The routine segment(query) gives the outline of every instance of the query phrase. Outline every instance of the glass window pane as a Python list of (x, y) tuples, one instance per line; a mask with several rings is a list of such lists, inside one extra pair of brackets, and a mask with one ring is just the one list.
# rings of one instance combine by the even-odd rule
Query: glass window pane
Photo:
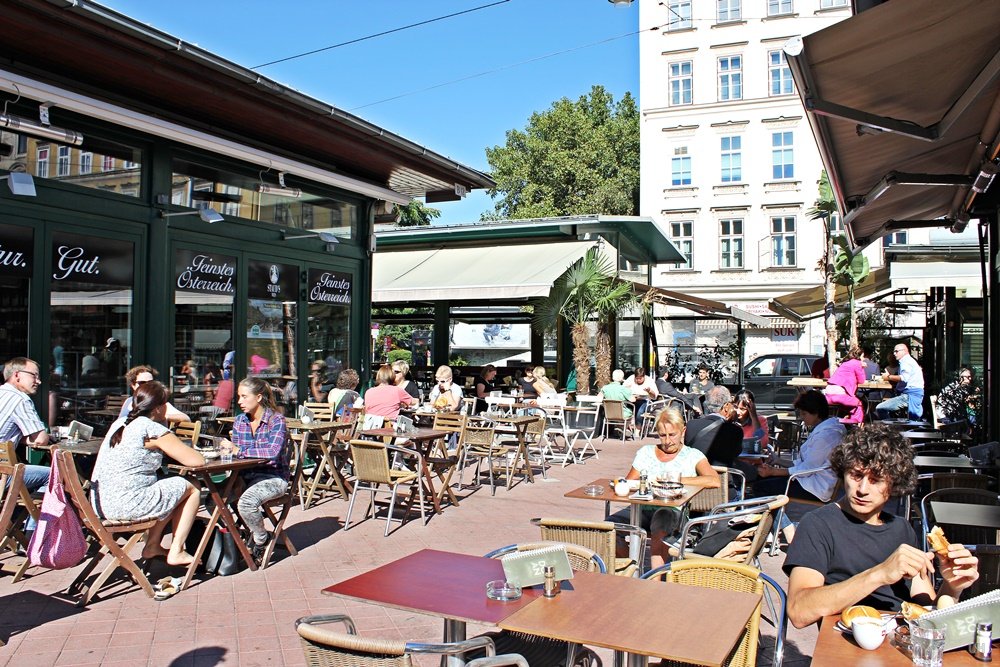
[(307, 289), (307, 318), (308, 322), (307, 339), (307, 356), (310, 361), (322, 360), (326, 363), (329, 384), (335, 384), (340, 372), (349, 367), (350, 351), (350, 309), (352, 297), (352, 274), (337, 272), (320, 269), (309, 269)]
[(298, 403), (297, 382), (299, 375), (296, 364), (296, 339), (298, 270), (295, 266), (250, 259), (248, 264), (247, 356), (248, 360), (247, 376), (261, 378), (269, 383), (280, 411), (290, 415), (294, 414)]

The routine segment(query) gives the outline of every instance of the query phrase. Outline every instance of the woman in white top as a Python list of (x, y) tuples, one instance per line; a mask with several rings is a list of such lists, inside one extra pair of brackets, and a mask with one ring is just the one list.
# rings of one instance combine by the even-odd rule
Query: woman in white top
[(557, 390), (549, 381), (546, 377), (545, 367), (538, 366), (534, 368), (532, 373), (534, 378), (533, 386), (536, 392), (539, 397), (549, 394), (557, 394)]
[(437, 370), (435, 376), (437, 382), (429, 394), (429, 399), (435, 410), (446, 412), (458, 411), (463, 397), (462, 389), (453, 383), (452, 369), (448, 366), (442, 365)]
[[(684, 445), (685, 422), (681, 413), (673, 409), (664, 409), (659, 415), (655, 425), (660, 442), (656, 445), (646, 445), (638, 450), (626, 479), (637, 480), (643, 472), (651, 481), (672, 474), (678, 475), (680, 482), (686, 485), (707, 488), (718, 488), (721, 484), (720, 478), (703, 453), (696, 449)], [(650, 533), (651, 545), (651, 566), (656, 567), (665, 563), (669, 551), (663, 539), (675, 535), (680, 527), (681, 512), (679, 508), (657, 508), (650, 506), (642, 506), (642, 527)], [(610, 520), (628, 524), (628, 508), (611, 516)]]

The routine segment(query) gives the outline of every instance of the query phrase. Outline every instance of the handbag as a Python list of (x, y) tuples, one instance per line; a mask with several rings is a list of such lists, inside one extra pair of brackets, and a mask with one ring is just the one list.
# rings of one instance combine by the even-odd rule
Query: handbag
[(235, 575), (244, 568), (245, 564), (236, 545), (233, 535), (224, 526), (216, 526), (215, 530), (202, 562), (202, 567), (205, 573), (223, 576)]
[(64, 569), (74, 567), (82, 561), (87, 551), (87, 545), (80, 521), (72, 507), (67, 502), (58, 463), (58, 457), (53, 456), (49, 474), (48, 485), (42, 501), (39, 520), (28, 547), (28, 557), (31, 564), (52, 569)]

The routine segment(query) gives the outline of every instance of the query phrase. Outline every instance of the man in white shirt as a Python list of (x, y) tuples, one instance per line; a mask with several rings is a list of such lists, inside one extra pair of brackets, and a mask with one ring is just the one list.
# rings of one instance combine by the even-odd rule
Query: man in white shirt
[[(23, 440), (30, 445), (46, 445), (50, 440), (44, 424), (41, 420), (31, 399), (41, 383), (38, 364), (33, 360), (23, 357), (15, 357), (4, 364), (4, 376), (5, 382), (0, 388), (0, 441), (11, 441), (16, 446)], [(49, 468), (45, 466), (26, 465), (23, 481), (29, 492), (34, 492), (47, 485), (49, 477)], [(27, 526), (28, 531), (34, 531), (34, 520), (30, 519)]]
[(656, 399), (659, 395), (655, 379), (646, 375), (643, 368), (637, 367), (632, 375), (625, 379), (624, 386), (632, 392), (633, 401), (636, 406), (636, 417), (641, 418), (648, 406), (649, 402)]
[(924, 380), (922, 369), (911, 355), (908, 346), (903, 343), (897, 343), (894, 348), (893, 354), (899, 365), (898, 375), (890, 374), (887, 370), (882, 373), (883, 381), (897, 382), (896, 389), (898, 395), (881, 402), (876, 407), (876, 413), (881, 420), (889, 417), (891, 411), (904, 407), (908, 407), (908, 418), (912, 420), (920, 420), (923, 414)]

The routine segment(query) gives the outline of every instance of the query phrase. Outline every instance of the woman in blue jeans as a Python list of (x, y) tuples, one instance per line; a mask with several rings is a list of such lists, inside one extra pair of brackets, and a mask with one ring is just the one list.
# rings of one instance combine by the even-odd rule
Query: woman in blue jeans
[(271, 388), (263, 379), (250, 377), (243, 380), (238, 386), (237, 399), (243, 413), (236, 417), (232, 431), (232, 441), (223, 441), (222, 446), (234, 449), (236, 458), (265, 458), (263, 463), (240, 473), (245, 488), (237, 504), (237, 510), (252, 534), (252, 555), (258, 563), (263, 556), (271, 536), (264, 526), (262, 504), (285, 494), (289, 488), (290, 468), (290, 452), (287, 427), (284, 416), (278, 412)]

